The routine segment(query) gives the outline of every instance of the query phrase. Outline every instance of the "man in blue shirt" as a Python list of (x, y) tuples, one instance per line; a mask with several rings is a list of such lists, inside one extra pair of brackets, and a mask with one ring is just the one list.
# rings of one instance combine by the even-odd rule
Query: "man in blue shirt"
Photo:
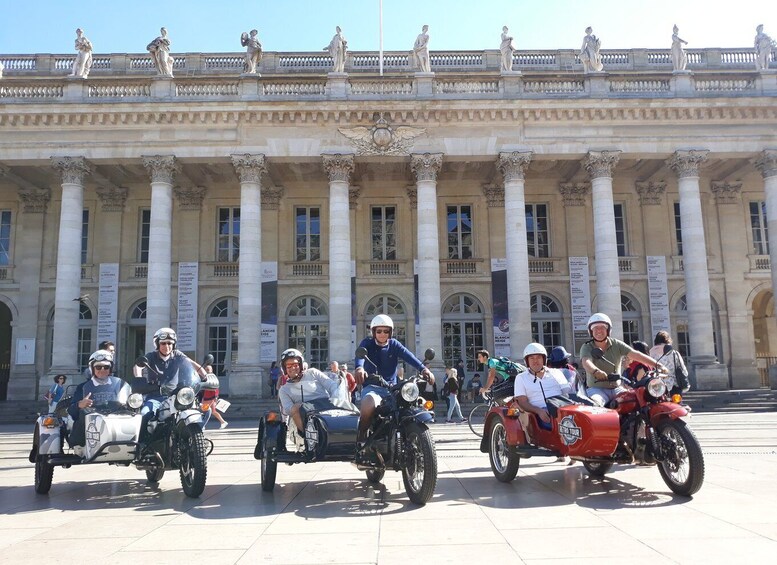
[[(400, 359), (414, 367), (432, 382), (434, 378), (432, 374), (417, 357), (397, 340), (392, 337), (394, 326), (393, 320), (387, 315), (381, 314), (374, 317), (370, 324), (371, 336), (363, 339), (359, 345), (367, 350), (368, 359), (356, 359), (355, 364), (356, 368), (355, 377), (358, 383), (362, 384), (369, 375), (377, 373), (391, 386), (397, 383), (398, 364)], [(364, 442), (376, 408), (386, 399), (391, 399), (390, 391), (383, 387), (369, 384), (363, 387), (357, 442), (357, 463), (366, 456), (363, 452)]]

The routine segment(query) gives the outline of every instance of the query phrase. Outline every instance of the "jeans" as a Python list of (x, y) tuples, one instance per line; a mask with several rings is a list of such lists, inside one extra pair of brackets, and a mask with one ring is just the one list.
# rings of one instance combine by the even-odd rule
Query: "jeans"
[(447, 421), (451, 421), (451, 417), (456, 412), (458, 420), (463, 420), (459, 402), (456, 394), (450, 394), (450, 403), (447, 414)]

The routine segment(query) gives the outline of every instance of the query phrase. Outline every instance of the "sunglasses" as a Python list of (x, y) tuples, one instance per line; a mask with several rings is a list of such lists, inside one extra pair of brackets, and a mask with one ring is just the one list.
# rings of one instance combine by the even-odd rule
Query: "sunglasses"
[(158, 342), (161, 347), (162, 345), (169, 346), (173, 346), (176, 344), (173, 342), (167, 341)]
[(112, 366), (108, 365), (95, 365), (93, 366), (94, 370), (110, 370)]
[(376, 329), (373, 331), (377, 334), (390, 334), (391, 332), (391, 330), (387, 329)]

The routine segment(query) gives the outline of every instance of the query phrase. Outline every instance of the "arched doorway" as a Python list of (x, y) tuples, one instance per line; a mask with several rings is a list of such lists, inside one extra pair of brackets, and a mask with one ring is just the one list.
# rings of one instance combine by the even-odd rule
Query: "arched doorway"
[[(543, 344), (549, 352), (556, 346), (564, 345), (563, 332), (563, 313), (561, 307), (556, 299), (547, 294), (541, 293), (536, 293), (530, 296), (531, 328), (532, 338), (535, 342)], [(519, 344), (520, 350), (524, 347)]]
[(398, 340), (407, 347), (407, 317), (406, 310), (401, 302), (393, 296), (389, 295), (379, 295), (370, 300), (365, 309), (364, 322), (361, 327), (364, 329), (364, 334), (357, 335), (357, 343), (370, 334), (367, 330), (370, 323), (373, 317), (379, 314), (385, 314), (391, 317), (394, 323), (394, 328), (393, 337)]
[(287, 311), (287, 342), (289, 348), (295, 348), (301, 351), (310, 366), (323, 370), (327, 369), (329, 351), (328, 336), (328, 311), (326, 306), (323, 302), (312, 296), (303, 296), (293, 301)]
[[(677, 302), (674, 309), (676, 346), (681, 355), (686, 359), (692, 358), (693, 352), (690, 347), (689, 328), (686, 297), (684, 294)], [(724, 363), (722, 354), (719, 308), (715, 300), (711, 297), (710, 302), (710, 306), (712, 313), (714, 353), (719, 363)]]
[(643, 339), (641, 328), (641, 308), (637, 300), (628, 294), (622, 293), (621, 299), (623, 341), (630, 345), (637, 341), (644, 341), (652, 346), (652, 339)]
[(777, 364), (777, 327), (774, 314), (774, 296), (771, 290), (763, 290), (757, 294), (752, 303), (752, 312), (754, 344), (757, 365), (759, 372), (762, 386), (766, 387), (770, 386), (768, 371), (770, 366)]
[(223, 376), (227, 374), (237, 359), (238, 345), (238, 298), (230, 297), (218, 301), (208, 310), (207, 323), (208, 347), (207, 351), (214, 356), (214, 371), (217, 376)]
[(484, 348), (484, 309), (480, 303), (474, 296), (467, 294), (456, 294), (446, 300), (442, 308), (442, 318), (443, 360), (446, 366), (456, 366), (460, 358), (464, 361), (468, 375), (477, 369), (477, 351)]
[(146, 318), (147, 304), (145, 299), (135, 304), (130, 311), (126, 329), (127, 335), (125, 341), (127, 350), (126, 354), (117, 350), (119, 357), (125, 360), (124, 372), (119, 375), (123, 377), (128, 378), (132, 375), (134, 362), (137, 357), (145, 354)]
[(0, 302), (0, 400), (6, 400), (8, 384), (10, 376), (11, 348), (12, 340), (12, 323), (13, 319), (12, 312), (6, 304)]

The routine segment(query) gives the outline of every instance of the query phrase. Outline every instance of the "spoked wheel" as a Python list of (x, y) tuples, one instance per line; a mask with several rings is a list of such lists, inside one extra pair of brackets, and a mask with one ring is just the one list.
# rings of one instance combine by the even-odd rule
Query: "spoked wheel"
[(274, 488), (276, 480), (277, 468), (277, 461), (271, 460), (267, 454), (261, 460), (261, 486), (263, 491), (267, 492), (271, 492)]
[(35, 491), (39, 494), (47, 494), (50, 490), (53, 479), (54, 466), (48, 463), (46, 456), (37, 455), (35, 463)]
[(591, 476), (602, 477), (613, 467), (613, 463), (609, 462), (600, 462), (584, 461), (583, 464), (585, 468)]
[(182, 429), (179, 439), (180, 467), (179, 469), (181, 484), (186, 495), (193, 498), (199, 497), (204, 490), (207, 476), (207, 452), (202, 430), (198, 424), (191, 424)]
[(695, 435), (682, 420), (669, 420), (659, 425), (657, 429), (658, 438), (663, 456), (663, 460), (659, 461), (659, 471), (666, 484), (674, 493), (684, 496), (691, 496), (701, 488), (704, 479), (705, 469), (702, 450)]
[(468, 418), (468, 424), (473, 433), (478, 437), (482, 437), (485, 419), (485, 416), (488, 410), (488, 405), (484, 403), (476, 405), (470, 412)]
[(145, 471), (148, 483), (153, 484), (158, 484), (164, 476), (165, 472), (165, 468), (156, 468), (154, 469), (148, 469)]
[(489, 458), (493, 474), (500, 482), (511, 482), (515, 477), (518, 471), (520, 463), (520, 458), (510, 450), (507, 440), (506, 430), (504, 424), (501, 420), (496, 420), (491, 429), (489, 447)]
[(437, 479), (437, 462), (435, 448), (430, 429), (413, 422), (407, 425), (405, 429), (405, 464), (402, 470), (403, 482), (410, 501), (419, 505), (423, 505), (430, 500), (435, 490)]
[(366, 470), (366, 476), (369, 483), (375, 484), (380, 482), (383, 478), (385, 474), (385, 469), (382, 468), (378, 469), (370, 469)]

